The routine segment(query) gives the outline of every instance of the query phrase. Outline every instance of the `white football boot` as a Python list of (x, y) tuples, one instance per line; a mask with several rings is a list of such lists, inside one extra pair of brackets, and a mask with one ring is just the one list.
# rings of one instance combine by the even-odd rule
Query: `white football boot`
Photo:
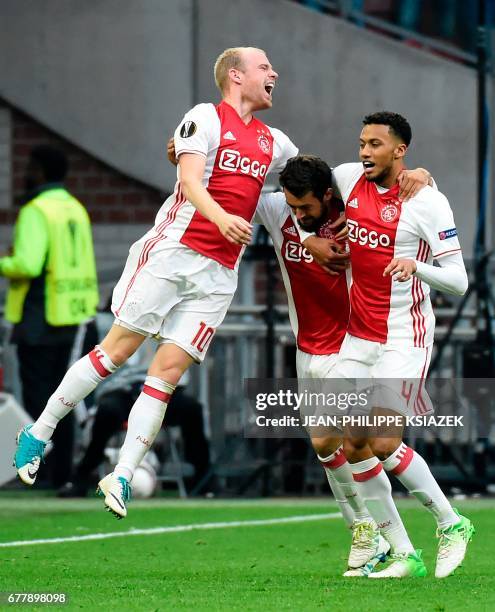
[(375, 522), (361, 521), (355, 520), (351, 526), (352, 534), (352, 541), (348, 559), (348, 569), (355, 569), (364, 566), (368, 561), (374, 557), (378, 550), (380, 534)]
[(380, 572), (371, 572), (367, 578), (372, 579), (398, 578), (417, 577), (426, 577), (427, 571), (421, 556), (422, 550), (417, 550), (412, 553), (397, 553), (391, 555), (391, 561), (390, 565)]
[(380, 533), (378, 539), (378, 545), (375, 554), (365, 563), (360, 567), (352, 569), (348, 569), (343, 575), (345, 577), (367, 577), (374, 569), (378, 564), (386, 561), (390, 551), (390, 545)]
[(104, 497), (104, 501), (107, 511), (111, 512), (119, 519), (125, 518), (127, 514), (126, 504), (131, 500), (131, 487), (127, 479), (123, 477), (115, 477), (112, 472), (106, 476), (98, 483), (97, 494)]
[(469, 519), (461, 515), (455, 508), (454, 510), (459, 517), (459, 523), (444, 529), (437, 529), (437, 535), (439, 542), (435, 575), (438, 578), (444, 578), (450, 575), (461, 565), (466, 553), (467, 546), (471, 539), (475, 531), (473, 524)]

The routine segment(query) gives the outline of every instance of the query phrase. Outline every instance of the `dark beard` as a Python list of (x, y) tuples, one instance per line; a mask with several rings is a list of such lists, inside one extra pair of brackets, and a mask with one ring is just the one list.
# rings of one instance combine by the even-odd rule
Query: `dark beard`
[(303, 226), (299, 220), (298, 224), (304, 231), (309, 232), (317, 232), (317, 231), (322, 224), (324, 222), (320, 219), (316, 220), (314, 220), (311, 224)]
[(330, 216), (330, 209), (329, 205), (323, 205), (322, 213), (320, 217), (312, 221), (309, 225), (305, 226), (301, 225), (300, 221), (297, 222), (298, 224), (304, 231), (317, 233), (321, 226), (329, 220)]

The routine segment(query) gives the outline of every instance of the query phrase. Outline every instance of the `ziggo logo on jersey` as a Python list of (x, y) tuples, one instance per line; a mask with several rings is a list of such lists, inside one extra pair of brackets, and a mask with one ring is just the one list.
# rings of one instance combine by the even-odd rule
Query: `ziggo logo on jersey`
[(288, 261), (295, 262), (299, 262), (303, 261), (306, 263), (310, 263), (313, 261), (313, 257), (307, 250), (307, 249), (300, 244), (292, 241), (288, 241), (285, 246), (284, 258)]
[(221, 154), (219, 161), (219, 167), (224, 170), (231, 172), (235, 172), (239, 169), (242, 174), (250, 174), (254, 177), (264, 177), (267, 172), (267, 165), (263, 164), (256, 160), (252, 161), (249, 157), (242, 157), (239, 151), (228, 149), (224, 149)]
[(347, 223), (349, 231), (348, 238), (351, 242), (357, 243), (362, 246), (368, 246), (373, 249), (377, 248), (378, 246), (389, 247), (391, 243), (390, 237), (386, 234), (379, 234), (374, 230), (369, 231), (366, 227), (360, 227), (356, 221), (348, 219)]

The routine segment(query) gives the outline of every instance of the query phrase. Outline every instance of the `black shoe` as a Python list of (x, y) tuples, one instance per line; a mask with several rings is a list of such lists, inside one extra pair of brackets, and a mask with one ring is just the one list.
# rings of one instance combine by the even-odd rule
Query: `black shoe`
[(86, 497), (88, 490), (88, 486), (84, 484), (80, 483), (66, 482), (63, 486), (58, 489), (57, 493), (57, 497), (62, 498), (75, 498)]

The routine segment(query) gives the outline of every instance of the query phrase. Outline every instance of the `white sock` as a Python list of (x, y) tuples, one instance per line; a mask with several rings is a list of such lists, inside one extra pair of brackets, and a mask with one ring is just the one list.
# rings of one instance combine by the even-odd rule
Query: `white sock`
[(58, 387), (49, 399), (45, 408), (30, 430), (33, 436), (47, 442), (51, 437), (59, 421), (71, 411), (81, 401), (94, 390), (99, 383), (118, 368), (105, 353), (102, 348), (97, 345), (94, 349), (71, 366)]
[(339, 506), (347, 526), (351, 527), (354, 520), (374, 522), (367, 509), (354, 481), (351, 468), (345, 456), (342, 445), (335, 452), (326, 458), (318, 457), (325, 471), (330, 487)]
[(339, 507), (346, 526), (350, 528), (354, 522), (355, 518), (354, 512), (346, 498), (339, 483), (332, 474), (332, 470), (328, 468), (324, 468), (328, 483), (336, 502)]
[(131, 482), (135, 470), (151, 447), (162, 424), (168, 403), (176, 387), (157, 377), (147, 376), (141, 393), (134, 404), (129, 415), (127, 432), (124, 443), (119, 454), (119, 461), (113, 472), (116, 477), (122, 476)]
[(408, 536), (392, 497), (390, 482), (378, 458), (373, 457), (351, 465), (353, 476), (363, 499), (371, 515), (377, 524), (382, 534), (390, 544), (393, 553), (409, 553), (414, 552), (414, 548)]
[(408, 491), (416, 497), (434, 516), (440, 529), (459, 523), (459, 518), (433, 476), (427, 464), (421, 456), (405, 444), (401, 444), (382, 464), (386, 471), (395, 475)]

